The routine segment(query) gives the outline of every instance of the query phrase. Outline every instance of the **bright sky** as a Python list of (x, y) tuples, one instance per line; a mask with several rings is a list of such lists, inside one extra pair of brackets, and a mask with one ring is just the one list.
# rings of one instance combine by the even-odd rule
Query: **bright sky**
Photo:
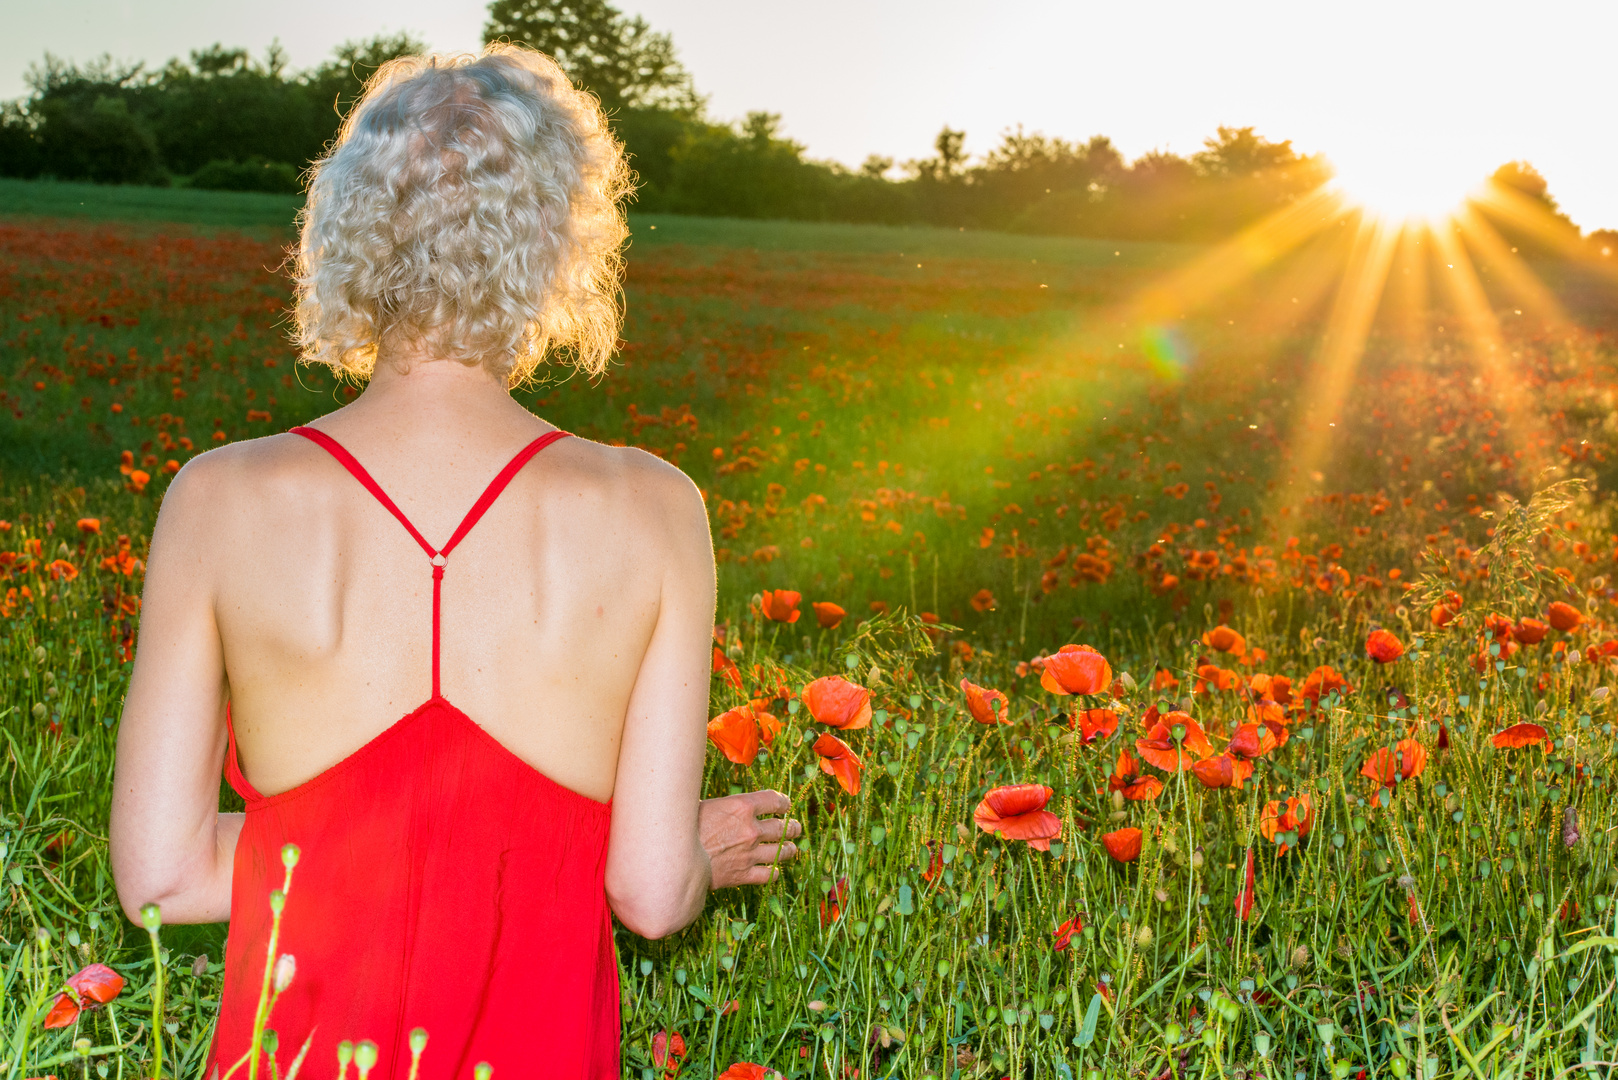
[[(872, 152), (902, 160), (929, 155), (932, 137), (943, 124), (966, 130), (968, 151), (981, 154), (1014, 125), (1074, 139), (1108, 133), (1128, 156), (1156, 147), (1189, 153), (1219, 124), (1250, 125), (1308, 151), (1324, 151), (1349, 174), (1382, 185), (1412, 177), (1422, 188), (1460, 193), (1506, 159), (1527, 158), (1544, 173), (1563, 208), (1584, 228), (1618, 227), (1618, 142), (1612, 131), (1611, 41), (1618, 40), (1618, 5), (1587, 0), (1470, 0), (1363, 0), (1314, 4), (1287, 0), (1154, 0), (1150, 3), (1080, 0), (822, 0), (788, 5), (777, 0), (619, 0), (620, 6), (670, 33), (716, 116), (735, 118), (754, 108), (782, 113), (786, 133), (807, 145), (812, 156), (857, 164)], [(233, 0), (0, 0), (0, 98), (22, 94), (25, 68), (48, 51), (80, 61), (102, 53), (155, 63), (217, 41), (259, 52), (278, 36), (297, 67), (313, 65), (344, 39), (409, 28), (446, 51), (477, 48), (486, 6), (476, 0)]]

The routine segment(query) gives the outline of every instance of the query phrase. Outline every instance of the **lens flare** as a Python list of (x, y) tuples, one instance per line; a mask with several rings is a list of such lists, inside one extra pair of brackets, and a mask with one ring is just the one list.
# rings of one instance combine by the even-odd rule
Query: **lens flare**
[(1194, 353), (1189, 343), (1175, 326), (1153, 324), (1143, 328), (1141, 335), (1141, 348), (1153, 373), (1166, 382), (1176, 382), (1183, 378), (1194, 360)]
[(1467, 166), (1445, 161), (1414, 161), (1391, 152), (1384, 156), (1351, 157), (1336, 165), (1337, 175), (1334, 186), (1350, 204), (1363, 207), (1382, 220), (1399, 223), (1420, 223), (1441, 220), (1456, 212), (1480, 185), (1480, 174)]

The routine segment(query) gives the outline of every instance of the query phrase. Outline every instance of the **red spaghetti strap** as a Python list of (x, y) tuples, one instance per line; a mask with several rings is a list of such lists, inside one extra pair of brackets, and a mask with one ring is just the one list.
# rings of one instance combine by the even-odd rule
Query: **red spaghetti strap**
[(556, 430), (537, 438), (515, 456), (488, 486), (441, 551), (447, 557), (457, 545), (472, 529), (520, 470), (538, 453), (553, 443), (568, 436), (567, 432)]
[(248, 802), (259, 801), (262, 797), (246, 778), (240, 767), (237, 742), (234, 730), (230, 703), (226, 702), (225, 717), (228, 738), (225, 765), (225, 774), (227, 781), (236, 793)]
[(443, 550), (435, 550), (425, 539), (381, 487), (352, 455), (333, 438), (317, 429), (301, 426), (289, 430), (311, 440), (325, 449), (341, 464), (396, 518), (429, 556), (433, 567), (432, 652), (432, 698), (440, 699), (441, 589), (447, 556), (472, 529), (520, 470), (539, 452), (570, 433), (556, 430), (537, 438), (517, 454), (490, 483), (457, 528)]
[(290, 432), (304, 437), (326, 449), (341, 464), (396, 518), (430, 557), (436, 556), (438, 552), (429, 544), (380, 486), (354, 457), (332, 437), (319, 430), (304, 426), (290, 428)]

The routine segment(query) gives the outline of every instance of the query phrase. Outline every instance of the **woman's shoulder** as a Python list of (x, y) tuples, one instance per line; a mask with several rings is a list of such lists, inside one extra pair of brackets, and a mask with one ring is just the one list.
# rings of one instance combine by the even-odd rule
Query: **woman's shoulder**
[(278, 434), (225, 444), (194, 457), (182, 467), (164, 492), (160, 515), (171, 520), (201, 518), (220, 521), (239, 520), (234, 511), (248, 505), (263, 507), (268, 496), (307, 491), (310, 476), (309, 463), (320, 452), (303, 438), (291, 433)]
[(546, 512), (563, 512), (581, 523), (611, 521), (616, 529), (644, 535), (668, 536), (700, 531), (706, 538), (707, 516), (703, 494), (689, 476), (674, 465), (641, 449), (596, 442), (580, 437), (563, 439), (544, 453), (555, 453), (544, 475), (534, 480)]

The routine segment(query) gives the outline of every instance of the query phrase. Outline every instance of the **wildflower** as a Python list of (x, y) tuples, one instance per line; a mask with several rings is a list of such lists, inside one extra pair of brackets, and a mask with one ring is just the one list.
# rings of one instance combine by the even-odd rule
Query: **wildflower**
[(1197, 666), (1196, 673), (1199, 680), (1198, 692), (1205, 692), (1210, 685), (1214, 690), (1226, 691), (1238, 688), (1241, 683), (1241, 676), (1233, 670), (1220, 668), (1215, 665), (1207, 664)]
[(978, 723), (988, 725), (1011, 723), (1008, 712), (1008, 704), (1006, 696), (1003, 692), (982, 687), (962, 678), (960, 686), (964, 694), (968, 711)]
[[(1136, 751), (1148, 763), (1164, 771), (1175, 772), (1187, 767), (1192, 759), (1188, 753), (1198, 759), (1212, 755), (1212, 746), (1202, 728), (1186, 713), (1177, 710), (1154, 718), (1152, 709), (1146, 716), (1154, 721), (1145, 738), (1136, 740)], [(1174, 737), (1176, 727), (1183, 731), (1177, 746)]]
[(79, 576), (79, 569), (65, 559), (57, 559), (45, 565), (45, 568), (52, 580), (71, 582)]
[(850, 682), (840, 676), (832, 675), (817, 679), (806, 685), (799, 696), (815, 721), (843, 730), (856, 730), (868, 727), (872, 716), (870, 703), (871, 691)]
[(1071, 694), (1092, 695), (1102, 693), (1112, 682), (1112, 672), (1110, 666), (1101, 654), (1088, 645), (1065, 645), (1055, 654), (1045, 659), (1041, 676), (1041, 685), (1051, 693), (1065, 696)]
[(1396, 784), (1399, 778), (1397, 757), (1385, 747), (1380, 747), (1369, 755), (1359, 774), (1373, 781), (1380, 787), (1390, 788)]
[(1069, 947), (1072, 937), (1083, 931), (1083, 918), (1082, 914), (1062, 922), (1053, 933), (1055, 951), (1066, 951)]
[(1249, 681), (1249, 687), (1252, 694), (1259, 699), (1268, 699), (1282, 706), (1288, 705), (1292, 701), (1291, 680), (1285, 676), (1262, 674), (1254, 674)]
[(1241, 635), (1228, 626), (1222, 625), (1202, 634), (1201, 640), (1204, 645), (1219, 652), (1227, 653), (1239, 658), (1246, 653), (1246, 641)]
[(1419, 777), (1425, 769), (1428, 758), (1428, 753), (1425, 747), (1415, 739), (1408, 738), (1398, 742), (1395, 746), (1399, 764), (1400, 778), (1407, 780)]
[(1385, 664), (1397, 661), (1404, 654), (1404, 644), (1392, 633), (1384, 629), (1378, 629), (1371, 632), (1366, 643), (1366, 653), (1377, 664)]
[(942, 844), (937, 841), (928, 841), (925, 845), (925, 849), (928, 853), (928, 860), (927, 867), (921, 874), (924, 881), (930, 882), (943, 873), (943, 857)]
[(831, 602), (815, 602), (811, 605), (815, 614), (817, 622), (822, 629), (835, 629), (847, 614), (841, 606)]
[(713, 673), (719, 675), (728, 683), (736, 689), (740, 690), (743, 686), (742, 676), (734, 663), (726, 654), (723, 648), (717, 645), (713, 649), (712, 667)]
[(1549, 632), (1551, 628), (1548, 624), (1539, 620), (1525, 617), (1514, 626), (1512, 632), (1515, 639), (1525, 645), (1536, 645), (1542, 642)]
[(1050, 840), (1060, 837), (1061, 821), (1055, 814), (1044, 809), (1054, 792), (1053, 788), (1039, 784), (1021, 784), (994, 788), (988, 792), (973, 813), (973, 820), (983, 831), (1000, 834), (1007, 840), (1025, 840), (1035, 849), (1049, 851)]
[(781, 1074), (764, 1066), (748, 1062), (739, 1062), (733, 1064), (717, 1077), (716, 1080), (778, 1080)]
[(1544, 728), (1536, 724), (1523, 722), (1510, 726), (1493, 736), (1491, 742), (1496, 748), (1513, 749), (1548, 743), (1548, 734)]
[(1335, 692), (1347, 693), (1352, 689), (1343, 677), (1328, 665), (1321, 665), (1313, 670), (1306, 678), (1299, 695), (1313, 707), (1318, 707), (1321, 698), (1329, 696)]
[(105, 964), (96, 963), (86, 966), (66, 981), (67, 990), (58, 995), (47, 1015), (43, 1025), (47, 1028), (57, 1028), (69, 1026), (76, 1020), (83, 1009), (106, 1004), (118, 996), (125, 984), (125, 979)]
[(1227, 788), (1241, 789), (1246, 779), (1251, 776), (1254, 767), (1248, 762), (1226, 752), (1194, 762), (1190, 766), (1191, 773), (1205, 786), (1212, 789)]
[(1128, 863), (1138, 858), (1141, 851), (1143, 834), (1139, 828), (1127, 827), (1104, 835), (1101, 839), (1109, 855), (1117, 862)]
[(969, 601), (974, 610), (980, 613), (985, 613), (995, 608), (997, 603), (991, 591), (987, 588), (983, 588), (973, 595)]
[(99, 535), (101, 526), (100, 518), (82, 518), (77, 521), (76, 526), (80, 532), (89, 535)]
[(677, 1073), (687, 1050), (685, 1041), (680, 1033), (661, 1030), (654, 1035), (652, 1042), (652, 1059), (655, 1067), (668, 1069), (666, 1075), (671, 1077)]
[(144, 491), (150, 480), (149, 474), (143, 470), (135, 469), (129, 475), (127, 488), (138, 494)]
[(1242, 921), (1247, 921), (1255, 902), (1255, 885), (1253, 852), (1251, 846), (1246, 850), (1244, 880), (1244, 886), (1235, 899), (1234, 904), (1238, 917)]
[(1571, 605), (1560, 600), (1550, 605), (1547, 618), (1551, 626), (1558, 631), (1570, 632), (1579, 627), (1584, 620), (1583, 615)]
[(819, 911), (820, 925), (825, 928), (841, 917), (843, 905), (847, 902), (849, 894), (848, 880), (846, 876), (839, 879), (821, 902)]
[(1458, 615), (1463, 603), (1462, 598), (1458, 593), (1451, 591), (1446, 591), (1441, 600), (1432, 610), (1430, 616), (1432, 624), (1435, 628), (1442, 628), (1448, 626)]
[(1113, 772), (1109, 778), (1108, 787), (1112, 790), (1121, 792), (1124, 798), (1133, 801), (1145, 801), (1155, 799), (1164, 789), (1163, 782), (1156, 777), (1141, 775), (1139, 764), (1126, 748), (1120, 748), (1119, 755)]
[(812, 746), (819, 759), (819, 766), (823, 772), (834, 777), (845, 792), (851, 795), (858, 795), (861, 784), (862, 763), (849, 746), (833, 735), (827, 733), (821, 735)]
[(760, 742), (760, 728), (752, 705), (742, 705), (722, 713), (707, 724), (707, 734), (709, 739), (729, 761), (743, 766), (751, 765), (757, 756)]
[(1226, 752), (1237, 757), (1252, 760), (1271, 752), (1278, 746), (1277, 737), (1267, 728), (1250, 722), (1239, 726), (1227, 745)]
[(761, 594), (760, 609), (763, 615), (772, 621), (790, 624), (797, 622), (801, 614), (798, 605), (801, 599), (801, 593), (788, 590), (766, 590)]
[[(1309, 834), (1314, 824), (1314, 816), (1310, 798), (1305, 795), (1288, 797), (1283, 804), (1280, 800), (1271, 800), (1265, 806), (1260, 816), (1260, 832), (1266, 840), (1278, 843), (1278, 855), (1286, 855), (1291, 845), (1299, 842)], [(1291, 841), (1276, 839), (1283, 834), (1292, 834)]]
[(279, 956), (273, 970), (273, 989), (278, 994), (284, 992), (292, 983), (296, 975), (296, 964), (295, 957), (288, 953)]
[(1115, 710), (1103, 708), (1078, 710), (1075, 716), (1075, 722), (1081, 734), (1082, 742), (1088, 744), (1100, 738), (1109, 737), (1118, 729), (1119, 717)]

